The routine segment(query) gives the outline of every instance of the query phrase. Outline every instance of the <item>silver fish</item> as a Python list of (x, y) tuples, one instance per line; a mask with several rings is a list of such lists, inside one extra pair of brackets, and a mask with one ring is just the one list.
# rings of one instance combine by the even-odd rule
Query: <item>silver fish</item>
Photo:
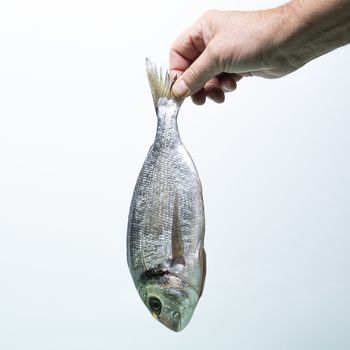
[(147, 58), (146, 63), (147, 73), (158, 120), (155, 140), (149, 151), (140, 173), (135, 187), (130, 209), (127, 236), (127, 255), (128, 265), (135, 285), (142, 300), (153, 316), (171, 330), (182, 331), (189, 322), (203, 290), (206, 272), (206, 257), (204, 246), (205, 221), (201, 182), (192, 159), (182, 143), (178, 132), (177, 117), (183, 99), (176, 98), (172, 92), (172, 82), (167, 71), (163, 76), (162, 70), (157, 68)]

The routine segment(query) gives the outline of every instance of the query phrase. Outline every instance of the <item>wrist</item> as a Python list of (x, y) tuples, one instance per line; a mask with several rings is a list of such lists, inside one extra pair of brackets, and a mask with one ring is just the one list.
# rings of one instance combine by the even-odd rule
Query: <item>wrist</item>
[(297, 69), (312, 60), (334, 49), (350, 42), (350, 2), (346, 0), (332, 0), (321, 2), (306, 0), (292, 0), (279, 8), (273, 9), (277, 12), (276, 17), (280, 17), (279, 28), (274, 39), (275, 57), (279, 62)]
[(271, 45), (270, 56), (272, 69), (284, 67), (288, 71), (295, 71), (309, 61), (303, 52), (303, 47), (299, 46), (297, 42), (301, 38), (303, 30), (303, 21), (300, 15), (299, 8), (294, 3), (290, 2), (276, 8), (269, 10), (273, 19), (274, 24), (274, 28), (271, 34)]

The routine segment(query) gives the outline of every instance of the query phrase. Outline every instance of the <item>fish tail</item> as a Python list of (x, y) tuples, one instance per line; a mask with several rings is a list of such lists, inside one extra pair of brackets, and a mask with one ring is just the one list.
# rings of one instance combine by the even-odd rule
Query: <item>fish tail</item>
[(172, 91), (172, 87), (175, 82), (177, 77), (175, 79), (171, 80), (170, 76), (168, 71), (166, 70), (164, 74), (161, 67), (158, 68), (155, 64), (152, 63), (150, 59), (146, 58), (146, 67), (148, 79), (151, 90), (152, 95), (155, 106), (157, 109), (159, 99), (162, 98), (171, 99), (175, 101), (180, 105), (184, 99), (183, 97), (179, 98), (174, 95)]

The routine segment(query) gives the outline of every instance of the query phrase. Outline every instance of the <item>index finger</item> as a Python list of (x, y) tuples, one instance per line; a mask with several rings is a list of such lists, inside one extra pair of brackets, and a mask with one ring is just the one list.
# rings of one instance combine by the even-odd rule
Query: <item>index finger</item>
[(169, 57), (169, 72), (171, 77), (174, 77), (176, 75), (180, 75), (188, 68), (189, 68), (193, 61), (197, 59), (199, 55), (203, 52), (205, 48), (205, 44), (203, 39), (202, 32), (200, 27), (197, 23), (191, 27), (181, 34), (174, 42), (171, 47)]

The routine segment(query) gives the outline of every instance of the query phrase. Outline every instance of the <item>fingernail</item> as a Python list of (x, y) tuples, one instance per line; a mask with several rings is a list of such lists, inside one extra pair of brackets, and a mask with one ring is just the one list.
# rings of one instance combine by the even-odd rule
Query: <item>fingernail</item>
[(185, 81), (181, 80), (177, 82), (176, 82), (173, 87), (172, 90), (175, 95), (179, 97), (184, 96), (189, 92), (189, 89)]

